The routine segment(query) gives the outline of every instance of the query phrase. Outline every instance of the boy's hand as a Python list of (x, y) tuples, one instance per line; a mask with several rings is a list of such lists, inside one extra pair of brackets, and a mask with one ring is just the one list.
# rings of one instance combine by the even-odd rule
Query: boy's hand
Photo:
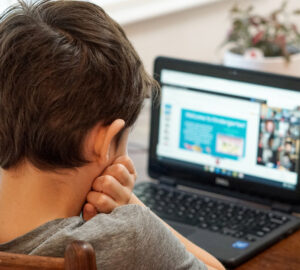
[(96, 178), (92, 186), (92, 190), (88, 193), (87, 198), (87, 202), (84, 206), (83, 211), (83, 217), (86, 221), (92, 218), (98, 213), (110, 213), (114, 209), (119, 206), (128, 204), (131, 198), (132, 192), (136, 178), (136, 171), (133, 164), (132, 160), (127, 156), (121, 156), (115, 160), (113, 164), (106, 168), (102, 175)]

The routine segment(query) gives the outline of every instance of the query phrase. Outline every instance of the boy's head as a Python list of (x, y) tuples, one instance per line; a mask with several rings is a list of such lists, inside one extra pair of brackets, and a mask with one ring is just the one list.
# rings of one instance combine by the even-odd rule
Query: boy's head
[(118, 24), (108, 17), (100, 7), (90, 3), (78, 1), (39, 1), (32, 4), (27, 4), (22, 1), (19, 5), (7, 11), (2, 17), (0, 23), (0, 166), (5, 169), (10, 169), (18, 165), (26, 159), (39, 169), (71, 168), (81, 166), (87, 162), (83, 154), (83, 143), (88, 132), (99, 123), (104, 126), (110, 125), (115, 119), (124, 119), (126, 128), (131, 126), (135, 121), (141, 109), (143, 101), (155, 83), (145, 71), (140, 59)]

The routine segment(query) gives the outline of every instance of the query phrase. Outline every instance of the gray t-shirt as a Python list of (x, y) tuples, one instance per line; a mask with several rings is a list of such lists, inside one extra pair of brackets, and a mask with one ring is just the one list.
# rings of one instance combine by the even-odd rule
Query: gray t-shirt
[(121, 269), (132, 270), (136, 269), (140, 270), (147, 269), (179, 270), (188, 269), (207, 269), (205, 265), (190, 253), (186, 251), (184, 246), (148, 208), (135, 205), (127, 205), (116, 208), (111, 214), (99, 214), (90, 220), (86, 222), (79, 216), (63, 219), (59, 219), (51, 221), (13, 240), (0, 245), (0, 251), (58, 257), (63, 257), (65, 248), (68, 243), (76, 239), (86, 241), (92, 244), (95, 250), (97, 264), (99, 269)]

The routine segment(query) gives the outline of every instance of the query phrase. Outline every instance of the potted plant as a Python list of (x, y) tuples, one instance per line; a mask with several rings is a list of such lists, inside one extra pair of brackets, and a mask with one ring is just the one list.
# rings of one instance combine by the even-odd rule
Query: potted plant
[(296, 76), (300, 76), (300, 32), (296, 24), (291, 21), (293, 15), (300, 15), (300, 10), (296, 10), (292, 12), (287, 12), (287, 1), (284, 1), (280, 7), (267, 16), (262, 16), (254, 13), (253, 5), (243, 9), (235, 5), (230, 12), (232, 22), (232, 26), (223, 45), (227, 45), (228, 50), (224, 53), (224, 64), (228, 66), (250, 69)]

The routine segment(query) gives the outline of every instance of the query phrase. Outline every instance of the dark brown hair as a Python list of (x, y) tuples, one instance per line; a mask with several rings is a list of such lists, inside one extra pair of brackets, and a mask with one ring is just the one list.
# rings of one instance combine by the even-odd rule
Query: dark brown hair
[(29, 5), (20, 0), (18, 5), (12, 7), (3, 14), (0, 21), (0, 166), (5, 169), (12, 168), (25, 159), (29, 160), (32, 164), (41, 169), (71, 168), (81, 166), (87, 162), (83, 156), (82, 145), (87, 132), (101, 121), (105, 126), (119, 118), (124, 119), (127, 127), (134, 123), (141, 109), (144, 99), (152, 88), (158, 86), (155, 82), (145, 71), (140, 59), (119, 25), (114, 21), (98, 6), (91, 3), (80, 1), (39, 1)]

